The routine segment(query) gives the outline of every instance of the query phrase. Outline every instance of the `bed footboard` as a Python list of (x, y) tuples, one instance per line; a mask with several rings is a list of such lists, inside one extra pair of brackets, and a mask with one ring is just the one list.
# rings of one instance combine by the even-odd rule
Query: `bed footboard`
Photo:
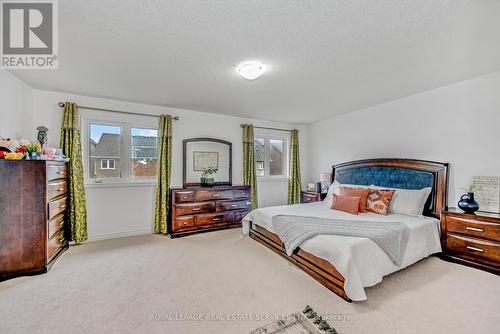
[(344, 289), (344, 278), (336, 269), (332, 264), (325, 260), (317, 257), (299, 248), (290, 256), (287, 255), (283, 244), (277, 235), (261, 227), (251, 223), (250, 225), (249, 236), (253, 239), (264, 245), (283, 257), (298, 267), (327, 288), (345, 300), (351, 302)]

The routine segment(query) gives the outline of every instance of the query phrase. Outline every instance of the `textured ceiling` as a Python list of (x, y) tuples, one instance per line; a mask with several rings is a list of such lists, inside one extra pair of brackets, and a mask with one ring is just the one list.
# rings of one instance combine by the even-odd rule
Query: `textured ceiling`
[[(500, 0), (384, 0), (335, 0), (227, 1), (151, 0), (147, 1), (117, 0), (59, 0), (60, 32), (59, 71), (20, 70), (12, 72), (29, 84), (37, 88), (247, 117), (303, 123), (307, 123), (431, 89), (500, 69)], [(245, 60), (259, 60), (268, 65), (269, 69), (258, 81), (247, 81), (236, 74), (234, 66)]]

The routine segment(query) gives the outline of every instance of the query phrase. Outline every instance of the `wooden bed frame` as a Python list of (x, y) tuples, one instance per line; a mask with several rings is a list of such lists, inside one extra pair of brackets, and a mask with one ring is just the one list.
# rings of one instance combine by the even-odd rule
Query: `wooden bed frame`
[[(327, 288), (345, 300), (351, 302), (344, 289), (344, 278), (330, 262), (315, 256), (299, 248), (295, 250), (291, 256), (287, 256), (284, 245), (277, 235), (251, 222), (250, 227), (249, 234), (251, 238), (264, 245), (294, 264)], [(433, 189), (429, 203), (429, 208), (425, 214), (434, 217), (439, 218), (441, 211), (446, 209), (448, 181), (448, 164), (436, 162), (410, 159), (370, 159), (355, 161), (334, 165), (332, 169), (332, 183), (340, 173), (353, 169), (367, 167), (391, 167), (407, 169), (431, 173), (433, 177)]]

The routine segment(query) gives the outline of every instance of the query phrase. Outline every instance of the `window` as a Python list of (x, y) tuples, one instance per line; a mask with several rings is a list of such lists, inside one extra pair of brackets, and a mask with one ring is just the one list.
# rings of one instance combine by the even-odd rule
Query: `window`
[(288, 158), (287, 154), (288, 138), (266, 133), (259, 133), (255, 135), (254, 145), (256, 160), (256, 173), (259, 178), (284, 178), (288, 177)]
[(115, 169), (115, 160), (113, 159), (102, 159), (101, 162), (101, 169)]
[(121, 160), (121, 144), (122, 128), (118, 126), (96, 123), (91, 123), (89, 127), (90, 136), (88, 138), (89, 156), (88, 163), (90, 176), (96, 180), (109, 179), (118, 179), (122, 177)]
[(132, 138), (131, 147), (131, 178), (156, 178), (157, 158), (157, 130), (153, 129), (135, 128), (131, 128), (131, 140)]
[(86, 110), (82, 112), (82, 135), (85, 182), (98, 184), (103, 183), (154, 182), (157, 172), (157, 119), (152, 117), (133, 116)]

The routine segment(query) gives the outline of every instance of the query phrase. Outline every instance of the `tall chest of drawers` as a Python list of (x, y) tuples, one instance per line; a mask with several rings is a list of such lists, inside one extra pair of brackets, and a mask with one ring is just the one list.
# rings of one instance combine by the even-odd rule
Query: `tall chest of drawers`
[(441, 239), (444, 259), (481, 269), (500, 275), (500, 214), (491, 214), (478, 212), (475, 214), (467, 214), (455, 209), (451, 209), (442, 213), (441, 220)]
[(170, 236), (173, 238), (201, 232), (232, 228), (241, 226), (241, 219), (251, 210), (250, 191), (250, 186), (220, 186), (211, 188), (203, 187), (199, 187), (179, 188), (171, 190), (171, 203), (169, 225)]
[(67, 232), (67, 169), (65, 163), (52, 161), (14, 161), (0, 160), (0, 281), (18, 276), (38, 274), (47, 272), (61, 253), (68, 248)]

